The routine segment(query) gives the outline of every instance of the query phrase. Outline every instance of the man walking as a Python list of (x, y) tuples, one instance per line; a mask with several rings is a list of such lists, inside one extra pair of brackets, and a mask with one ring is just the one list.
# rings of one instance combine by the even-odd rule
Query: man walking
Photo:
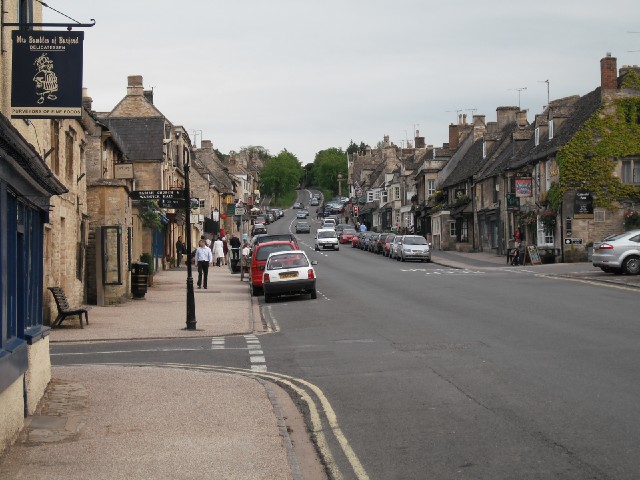
[(197, 288), (200, 289), (203, 285), (205, 290), (206, 288), (207, 290), (208, 272), (209, 267), (212, 263), (213, 259), (211, 250), (207, 247), (204, 240), (199, 240), (199, 246), (196, 251), (195, 258), (196, 263), (198, 267), (198, 273)]
[(231, 248), (232, 260), (239, 260), (240, 251), (241, 243), (240, 239), (234, 234), (232, 234), (232, 236), (229, 242)]

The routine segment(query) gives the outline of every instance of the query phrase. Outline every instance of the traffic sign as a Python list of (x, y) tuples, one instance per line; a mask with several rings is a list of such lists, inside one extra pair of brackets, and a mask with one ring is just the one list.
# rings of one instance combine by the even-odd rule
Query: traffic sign
[(236, 206), (235, 209), (235, 215), (240, 216), (241, 216), (246, 214), (246, 210), (244, 207), (240, 207)]

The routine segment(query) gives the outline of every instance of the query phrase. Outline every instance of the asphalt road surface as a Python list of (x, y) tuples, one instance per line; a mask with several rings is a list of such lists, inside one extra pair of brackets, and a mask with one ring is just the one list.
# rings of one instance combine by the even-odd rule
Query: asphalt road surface
[[(305, 379), (317, 385), (331, 402), (340, 426), (370, 478), (571, 479), (640, 478), (640, 410), (638, 376), (640, 333), (637, 292), (540, 276), (523, 269), (488, 269), (456, 270), (432, 264), (401, 263), (345, 246), (338, 252), (313, 252), (313, 235), (299, 235), (312, 259), (318, 260), (318, 300), (284, 299), (265, 307), (267, 316), (278, 324), (281, 332), (261, 339), (270, 370)], [(280, 220), (271, 230), (296, 222)]]
[[(318, 260), (318, 300), (289, 297), (261, 307), (265, 318), (279, 331), (259, 337), (269, 372), (285, 374), (317, 386), (326, 402), (323, 414), (335, 413), (333, 424), (327, 427), (329, 447), (344, 478), (405, 479), (640, 479), (640, 373), (640, 332), (638, 292), (615, 287), (575, 282), (536, 274), (526, 269), (493, 268), (453, 269), (430, 263), (401, 263), (343, 245), (340, 251), (314, 252), (313, 233), (297, 235), (312, 260)], [(230, 338), (64, 345), (52, 346), (53, 363), (118, 362), (172, 362), (250, 368), (245, 337)], [(269, 233), (293, 230), (295, 211), (288, 210), (285, 217), (269, 227)], [(307, 191), (298, 198), (308, 206)]]

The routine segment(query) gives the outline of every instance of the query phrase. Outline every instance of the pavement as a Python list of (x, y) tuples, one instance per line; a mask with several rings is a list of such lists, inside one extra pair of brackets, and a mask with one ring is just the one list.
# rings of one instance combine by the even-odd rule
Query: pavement
[[(325, 471), (313, 448), (302, 417), (288, 395), (276, 385), (247, 372), (195, 368), (173, 365), (103, 365), (52, 366), (52, 380), (35, 414), (26, 418), (25, 427), (16, 443), (0, 457), (0, 470), (3, 479), (182, 479), (211, 478), (234, 479), (327, 479)], [(117, 306), (103, 307), (89, 306), (89, 325), (81, 329), (77, 320), (68, 320), (51, 332), (50, 341), (54, 344), (68, 343), (227, 336), (265, 333), (269, 329), (262, 321), (257, 301), (249, 295), (247, 284), (225, 267), (210, 267), (208, 289), (194, 290), (197, 330), (186, 330), (186, 267), (157, 273), (144, 299), (127, 301)], [(640, 288), (640, 276), (606, 274), (587, 263), (509, 266), (505, 257), (489, 253), (470, 253), (433, 251), (433, 263), (448, 268), (475, 269), (526, 269), (531, 272), (583, 281)]]
[[(25, 426), (18, 439), (0, 458), (0, 477), (4, 479), (191, 479), (210, 478), (233, 479), (305, 479), (326, 478), (324, 468), (316, 455), (303, 419), (293, 402), (283, 390), (249, 371), (236, 373), (214, 368), (203, 369), (166, 365), (104, 365), (52, 366), (52, 379), (36, 413), (25, 419)], [(203, 337), (256, 334), (264, 333), (257, 302), (249, 295), (247, 283), (224, 267), (210, 267), (208, 289), (194, 289), (197, 330), (186, 330), (186, 288), (187, 268), (181, 268), (158, 272), (144, 299), (127, 301), (117, 306), (103, 307), (89, 306), (89, 324), (82, 328), (75, 319), (65, 320), (60, 328), (52, 330), (50, 338), (52, 345), (73, 342), (90, 342)], [(194, 284), (198, 274), (194, 268)]]

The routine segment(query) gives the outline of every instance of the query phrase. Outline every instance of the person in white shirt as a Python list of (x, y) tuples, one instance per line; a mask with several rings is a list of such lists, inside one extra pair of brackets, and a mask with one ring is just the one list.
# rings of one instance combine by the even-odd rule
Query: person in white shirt
[(198, 267), (198, 273), (197, 288), (200, 289), (203, 285), (205, 290), (207, 289), (208, 271), (209, 267), (212, 263), (213, 259), (211, 250), (207, 247), (204, 240), (200, 240), (198, 248), (196, 250), (195, 257), (195, 261)]
[(224, 250), (223, 243), (220, 237), (218, 237), (213, 244), (213, 257), (216, 261), (216, 265), (220, 268), (222, 261), (224, 257)]

